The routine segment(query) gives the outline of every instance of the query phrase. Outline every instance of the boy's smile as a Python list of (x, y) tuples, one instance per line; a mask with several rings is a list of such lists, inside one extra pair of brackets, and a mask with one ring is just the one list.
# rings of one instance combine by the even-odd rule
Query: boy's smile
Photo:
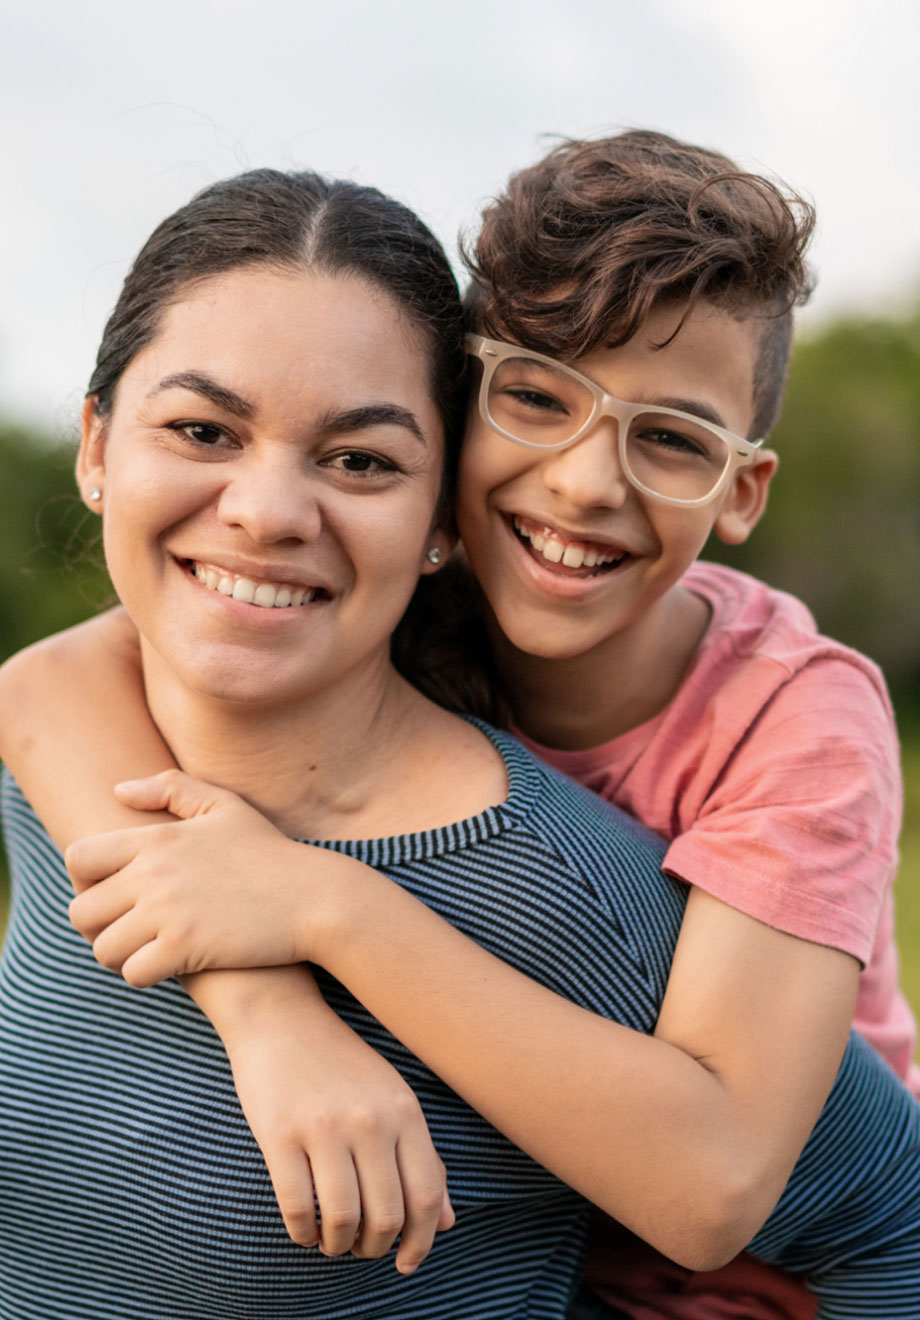
[[(461, 462), (458, 522), (469, 559), (502, 632), (516, 649), (535, 656), (562, 658), (581, 655), (608, 641), (651, 629), (664, 647), (671, 640), (655, 621), (670, 612), (656, 609), (700, 552), (711, 530), (732, 542), (743, 540), (759, 516), (775, 459), (766, 452), (737, 474), (726, 490), (711, 503), (694, 507), (671, 505), (645, 495), (627, 482), (618, 457), (615, 420), (606, 417), (571, 447), (555, 450), (530, 449), (499, 436), (474, 410)], [(620, 348), (600, 350), (571, 365), (609, 392), (628, 401), (692, 409), (743, 436), (752, 427), (754, 374), (761, 323), (751, 318), (742, 320), (708, 303), (695, 308), (674, 340), (661, 350), (654, 347), (672, 332), (682, 309), (670, 307), (654, 310), (638, 335)]]

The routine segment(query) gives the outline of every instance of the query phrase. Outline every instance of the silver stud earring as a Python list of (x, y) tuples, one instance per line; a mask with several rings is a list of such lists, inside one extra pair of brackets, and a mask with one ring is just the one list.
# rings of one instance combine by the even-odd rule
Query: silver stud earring
[(440, 563), (441, 559), (441, 550), (435, 546), (428, 550), (426, 558), (431, 564), (436, 565)]
[(88, 492), (88, 499), (94, 503), (102, 499), (102, 491), (97, 485), (93, 485)]

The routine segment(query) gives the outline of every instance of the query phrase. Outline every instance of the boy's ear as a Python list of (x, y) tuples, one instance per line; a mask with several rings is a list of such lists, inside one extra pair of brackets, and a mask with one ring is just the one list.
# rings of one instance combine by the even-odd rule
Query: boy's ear
[(770, 483), (778, 467), (779, 457), (773, 450), (759, 450), (752, 464), (738, 471), (722, 504), (713, 526), (714, 533), (726, 544), (741, 544), (746, 540), (764, 512)]
[(81, 413), (81, 439), (76, 464), (76, 477), (80, 493), (85, 503), (95, 512), (100, 512), (100, 495), (90, 496), (91, 491), (101, 492), (104, 485), (104, 429), (97, 405), (97, 399), (94, 394), (85, 399)]

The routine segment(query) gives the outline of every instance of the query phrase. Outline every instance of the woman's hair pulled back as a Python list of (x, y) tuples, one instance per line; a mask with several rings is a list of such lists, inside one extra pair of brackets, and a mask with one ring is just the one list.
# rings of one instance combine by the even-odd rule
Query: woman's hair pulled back
[(485, 333), (570, 361), (603, 347), (616, 347), (630, 340), (654, 307), (682, 303), (688, 313), (700, 300), (709, 300), (740, 316), (763, 316), (764, 325), (755, 372), (755, 424), (757, 437), (768, 434), (779, 412), (792, 338), (792, 307), (808, 298), (812, 283), (803, 257), (815, 222), (811, 205), (770, 180), (741, 170), (727, 157), (655, 132), (635, 130), (595, 141), (565, 141), (535, 165), (512, 176), (504, 193), (485, 209), (480, 234), (466, 258), (474, 279), (467, 301), (472, 315)]
[(157, 226), (135, 260), (105, 329), (87, 394), (96, 396), (100, 415), (110, 413), (117, 384), (128, 363), (155, 338), (164, 312), (194, 283), (236, 269), (259, 266), (361, 277), (389, 294), (422, 333), (429, 348), (432, 393), (443, 418), (447, 442), (447, 472), (452, 473), (462, 428), (466, 376), (461, 307), (455, 279), (439, 242), (411, 210), (373, 188), (312, 173), (259, 169), (210, 185)]

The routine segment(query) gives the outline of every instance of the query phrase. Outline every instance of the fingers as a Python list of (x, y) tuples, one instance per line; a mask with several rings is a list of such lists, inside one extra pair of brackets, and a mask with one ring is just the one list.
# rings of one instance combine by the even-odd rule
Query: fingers
[(68, 909), (71, 922), (88, 941), (94, 942), (104, 930), (133, 909), (133, 896), (125, 892), (126, 887), (114, 883), (110, 885), (97, 885), (80, 894), (71, 901)]
[(315, 1246), (320, 1242), (314, 1195), (314, 1185), (309, 1161), (305, 1153), (299, 1146), (280, 1149), (262, 1147), (276, 1197), (288, 1234), (294, 1242), (305, 1247)]
[(138, 830), (128, 829), (86, 837), (70, 845), (65, 851), (64, 859), (75, 890), (79, 894), (93, 885), (121, 870), (134, 859), (142, 843), (149, 842), (149, 836), (143, 832), (143, 828)]
[(345, 1144), (320, 1142), (314, 1146), (311, 1156), (311, 1168), (320, 1217), (319, 1230), (319, 1247), (324, 1255), (337, 1256), (351, 1251), (361, 1223), (362, 1209), (358, 1178), (351, 1152)]
[(447, 1192), (444, 1166), (433, 1147), (425, 1123), (421, 1120), (419, 1127), (402, 1133), (396, 1152), (401, 1183), (405, 1201), (405, 1219), (396, 1256), (396, 1267), (403, 1275), (414, 1272), (430, 1252), (436, 1232), (452, 1227), (455, 1217)]
[(234, 794), (192, 777), (177, 769), (170, 769), (144, 779), (124, 781), (115, 786), (115, 794), (124, 804), (140, 810), (166, 810), (183, 820), (206, 814), (239, 799)]

